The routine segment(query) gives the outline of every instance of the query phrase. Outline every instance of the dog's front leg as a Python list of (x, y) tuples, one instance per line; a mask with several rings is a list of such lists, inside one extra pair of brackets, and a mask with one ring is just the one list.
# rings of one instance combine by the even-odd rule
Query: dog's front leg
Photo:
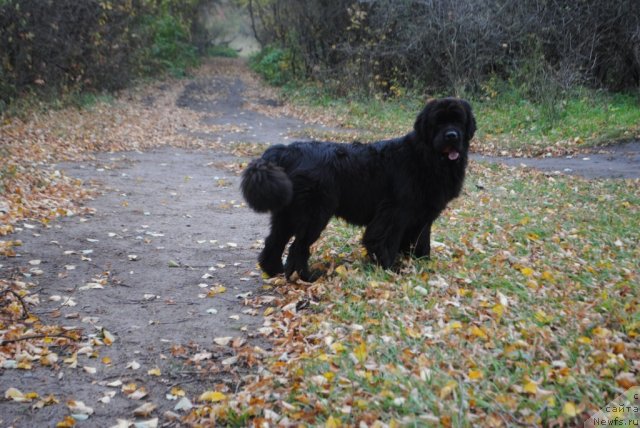
[(428, 221), (422, 228), (419, 234), (416, 239), (414, 247), (414, 255), (418, 258), (425, 257), (430, 258), (430, 235), (431, 231), (432, 221)]

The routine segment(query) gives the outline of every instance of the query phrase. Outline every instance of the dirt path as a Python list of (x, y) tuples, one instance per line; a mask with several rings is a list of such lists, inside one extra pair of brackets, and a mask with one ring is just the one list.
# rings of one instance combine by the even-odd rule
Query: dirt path
[(590, 178), (640, 178), (640, 141), (632, 141), (603, 148), (594, 153), (584, 154), (554, 158), (516, 158), (481, 156), (473, 156), (475, 160), (506, 164), (511, 166), (522, 167), (529, 167), (551, 172), (574, 175)]
[[(237, 363), (247, 346), (269, 350), (269, 344), (257, 333), (262, 323), (261, 310), (245, 305), (246, 296), (262, 294), (271, 298), (271, 291), (264, 288), (254, 262), (268, 225), (268, 217), (255, 215), (244, 204), (238, 191), (238, 175), (242, 163), (271, 143), (288, 141), (290, 133), (299, 136), (316, 128), (294, 118), (262, 113), (278, 103), (261, 95), (240, 76), (202, 75), (185, 83), (177, 102), (178, 107), (201, 114), (201, 122), (216, 133), (184, 127), (182, 134), (217, 149), (192, 150), (165, 148), (150, 151), (101, 154), (94, 161), (51, 165), (51, 170), (60, 169), (100, 188), (102, 194), (87, 203), (93, 213), (65, 218), (48, 226), (23, 222), (11, 238), (22, 241), (16, 257), (0, 259), (0, 276), (35, 282), (41, 300), (36, 313), (43, 321), (84, 330), (85, 343), (76, 357), (59, 350), (58, 370), (36, 366), (29, 370), (14, 369), (14, 362), (7, 362), (0, 370), (1, 392), (11, 387), (45, 397), (53, 393), (57, 402), (35, 410), (32, 402), (0, 401), (0, 426), (31, 427), (54, 426), (72, 413), (88, 418), (83, 426), (113, 426), (119, 418), (134, 421), (159, 419), (160, 424), (171, 424), (171, 413), (185, 414), (174, 408), (179, 399), (171, 388), (183, 389), (189, 397), (208, 389), (233, 391), (241, 387), (246, 367)], [(478, 159), (552, 168), (590, 176), (638, 177), (638, 143), (601, 160), (602, 155), (591, 155), (592, 162), (575, 159), (510, 160), (482, 158)], [(93, 411), (82, 411), (68, 406), (69, 400), (81, 401)], [(145, 402), (154, 410), (133, 412)], [(109, 347), (104, 337), (116, 339)]]
[[(168, 147), (142, 153), (130, 152), (98, 155), (95, 161), (52, 165), (50, 170), (61, 169), (70, 175), (99, 186), (102, 194), (86, 204), (95, 213), (65, 218), (48, 227), (37, 224), (21, 223), (12, 239), (23, 241), (16, 257), (0, 259), (0, 275), (35, 282), (41, 300), (36, 313), (44, 322), (82, 329), (87, 338), (75, 364), (62, 358), (74, 358), (59, 349), (58, 371), (40, 367), (37, 363), (29, 370), (16, 370), (10, 360), (0, 371), (3, 395), (9, 387), (45, 397), (53, 393), (58, 403), (33, 410), (33, 402), (18, 403), (0, 400), (0, 426), (30, 427), (53, 426), (74, 412), (66, 405), (69, 400), (80, 401), (93, 409), (85, 426), (113, 426), (118, 419), (149, 420), (159, 416), (160, 424), (169, 422), (164, 412), (186, 413), (173, 409), (179, 400), (166, 398), (175, 386), (192, 396), (208, 389), (235, 391), (242, 383), (242, 376), (247, 370), (238, 356), (255, 345), (268, 352), (269, 344), (256, 332), (262, 323), (262, 310), (244, 304), (246, 296), (268, 293), (255, 266), (257, 251), (268, 227), (268, 217), (256, 215), (245, 206), (238, 191), (238, 171), (251, 154), (263, 150), (262, 143), (285, 142), (289, 133), (301, 134), (309, 126), (296, 119), (271, 117), (247, 108), (246, 97), (252, 89), (241, 77), (228, 76), (201, 76), (186, 83), (177, 103), (179, 107), (201, 113), (202, 122), (216, 133), (186, 128), (180, 131), (193, 139), (223, 149), (193, 151)], [(136, 418), (133, 411), (146, 403), (156, 409)], [(253, 95), (251, 102), (268, 107), (276, 102)], [(104, 336), (103, 328), (116, 339), (107, 347), (99, 339)], [(134, 400), (131, 388), (147, 392), (142, 398)]]

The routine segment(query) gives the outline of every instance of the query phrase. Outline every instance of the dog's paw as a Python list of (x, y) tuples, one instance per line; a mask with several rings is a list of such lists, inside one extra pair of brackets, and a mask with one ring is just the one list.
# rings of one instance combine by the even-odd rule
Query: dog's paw
[(295, 270), (291, 272), (285, 272), (285, 276), (288, 281), (293, 282), (299, 280), (305, 282), (312, 283), (316, 281), (323, 276), (324, 271), (303, 269), (299, 271)]
[(281, 262), (277, 262), (273, 263), (266, 260), (259, 261), (259, 265), (261, 269), (268, 277), (272, 277), (276, 276), (285, 272), (285, 270)]

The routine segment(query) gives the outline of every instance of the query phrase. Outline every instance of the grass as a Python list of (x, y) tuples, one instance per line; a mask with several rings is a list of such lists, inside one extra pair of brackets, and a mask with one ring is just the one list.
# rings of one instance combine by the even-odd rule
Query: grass
[[(640, 99), (638, 94), (611, 93), (583, 88), (559, 94), (552, 100), (536, 103), (529, 101), (516, 89), (508, 88), (499, 91), (487, 90), (488, 95), (469, 97), (478, 120), (478, 128), (475, 150), (489, 154), (516, 154), (537, 155), (545, 153), (561, 154), (625, 139), (638, 138), (640, 134)], [(362, 130), (359, 134), (366, 141), (405, 134), (412, 126), (416, 115), (427, 98), (413, 94), (393, 99), (351, 97), (335, 98), (313, 85), (293, 85), (285, 88), (285, 93), (290, 101), (307, 109), (312, 113), (325, 116), (326, 120), (336, 125)], [(339, 139), (341, 135), (328, 133), (323, 137)]]
[[(392, 426), (428, 426), (581, 425), (583, 420), (637, 381), (637, 342), (640, 332), (640, 250), (637, 244), (640, 240), (640, 188), (632, 181), (588, 181), (573, 177), (548, 177), (541, 173), (473, 163), (463, 193), (435, 224), (432, 238), (442, 244), (434, 245), (433, 260), (405, 260), (400, 272), (384, 271), (368, 263), (358, 242), (362, 230), (334, 220), (316, 245), (312, 262), (332, 266), (330, 275), (297, 291), (284, 286), (285, 293), (311, 295), (319, 302), (315, 310), (293, 314), (283, 310), (271, 316), (272, 325), (283, 323), (283, 341), (274, 354), (288, 356), (266, 367), (257, 388), (249, 384), (253, 400), (288, 420), (328, 426), (354, 426), (381, 421)], [(246, 412), (260, 412), (241, 398), (236, 404)], [(484, 190), (475, 186), (478, 181), (486, 182)], [(268, 382), (270, 370), (278, 382)]]
[(631, 94), (610, 93), (580, 88), (556, 99), (551, 106), (547, 104), (536, 104), (523, 99), (517, 92), (499, 95), (492, 99), (476, 102), (482, 130), (479, 135), (482, 140), (495, 141), (507, 150), (523, 150), (527, 145), (535, 146), (537, 150), (544, 150), (543, 144), (569, 144), (573, 141), (580, 145), (592, 146), (619, 140), (640, 136), (640, 100), (637, 95)]
[[(549, 177), (539, 172), (473, 163), (463, 193), (435, 224), (433, 260), (405, 260), (400, 272), (383, 271), (368, 262), (359, 243), (362, 230), (336, 220), (331, 223), (315, 247), (311, 264), (328, 269), (328, 275), (310, 287), (286, 285), (278, 289), (290, 299), (312, 296), (318, 303), (312, 312), (292, 314), (283, 310), (271, 316), (270, 325), (284, 325), (276, 355), (288, 355), (270, 366), (249, 389), (251, 400), (241, 394), (227, 405), (252, 416), (268, 414), (251, 403), (258, 402), (281, 422), (303, 421), (312, 425), (349, 426), (380, 421), (393, 426), (442, 426), (578, 425), (637, 381), (637, 342), (640, 332), (639, 250), (640, 192), (636, 181), (599, 180), (591, 181), (573, 177)], [(580, 89), (553, 100), (553, 105), (534, 104), (509, 91), (472, 101), (480, 125), (475, 149), (491, 153), (530, 154), (569, 151), (639, 135), (640, 111), (637, 96)], [(388, 100), (332, 97), (313, 86), (284, 87), (286, 97), (306, 114), (322, 115), (326, 121), (357, 130), (356, 134), (367, 141), (406, 133), (424, 101), (416, 96)], [(323, 137), (337, 139), (345, 135), (328, 133)], [(224, 410), (211, 410), (222, 417)]]
[(16, 117), (27, 120), (35, 114), (41, 114), (51, 110), (61, 110), (66, 108), (89, 109), (100, 104), (112, 104), (116, 98), (113, 95), (106, 92), (82, 92), (74, 90), (64, 91), (52, 90), (50, 91), (33, 91), (24, 94), (0, 110), (0, 118), (4, 120), (6, 118)]
[(219, 57), (236, 58), (239, 56), (238, 51), (230, 47), (221, 45), (216, 45), (212, 46), (206, 49), (207, 56), (214, 57)]

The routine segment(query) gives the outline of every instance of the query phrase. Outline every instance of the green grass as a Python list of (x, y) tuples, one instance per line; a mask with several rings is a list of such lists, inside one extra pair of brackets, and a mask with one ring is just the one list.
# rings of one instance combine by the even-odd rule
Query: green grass
[(236, 58), (239, 56), (238, 51), (232, 48), (227, 46), (216, 45), (208, 48), (207, 51), (207, 55), (211, 57), (219, 57)]
[[(385, 271), (372, 265), (364, 256), (359, 241), (362, 229), (334, 220), (314, 248), (312, 263), (334, 266), (331, 273), (310, 286), (287, 285), (283, 295), (310, 296), (319, 303), (314, 310), (297, 313), (276, 312), (271, 321), (286, 324), (276, 356), (288, 355), (284, 368), (280, 360), (265, 368), (278, 373), (276, 384), (268, 381), (268, 375), (258, 385), (248, 385), (254, 396), (266, 400), (259, 405), (291, 420), (329, 426), (371, 424), (376, 421), (403, 426), (489, 426), (498, 424), (574, 426), (625, 390), (620, 376), (637, 372), (632, 363), (640, 331), (640, 248), (640, 189), (636, 182), (620, 180), (585, 180), (573, 177), (549, 177), (539, 172), (472, 163), (463, 193), (434, 224), (432, 239), (441, 243), (433, 248), (431, 261), (405, 259), (399, 272)], [(488, 184), (482, 191), (474, 185), (479, 180)]]
[(27, 121), (34, 114), (44, 113), (50, 110), (59, 110), (67, 108), (89, 109), (100, 104), (112, 104), (115, 99), (112, 94), (105, 92), (81, 92), (76, 90), (62, 91), (57, 89), (49, 91), (42, 91), (38, 92), (34, 91), (24, 94), (5, 107), (5, 109), (0, 111), (0, 118), (9, 117), (18, 117)]
[(500, 95), (493, 99), (474, 102), (481, 127), (480, 137), (489, 141), (493, 139), (503, 140), (502, 145), (508, 149), (521, 149), (527, 145), (539, 146), (569, 141), (591, 146), (640, 135), (640, 98), (633, 94), (610, 93), (582, 88), (568, 93), (556, 100), (552, 106), (544, 104), (535, 104), (520, 97), (517, 92)]
[[(621, 389), (612, 378), (619, 372), (632, 370), (629, 361), (620, 360), (616, 363), (593, 362), (594, 354), (610, 351), (615, 342), (634, 342), (628, 333), (637, 334), (638, 312), (628, 310), (638, 304), (638, 243), (640, 234), (634, 226), (640, 219), (640, 194), (631, 183), (613, 182), (591, 183), (571, 178), (550, 179), (540, 174), (489, 173), (483, 166), (471, 173), (490, 174), (505, 190), (476, 191), (468, 181), (465, 197), (435, 224), (434, 238), (446, 244), (430, 262), (411, 262), (408, 273), (394, 278), (381, 302), (369, 303), (364, 296), (375, 293), (370, 282), (384, 281), (376, 270), (367, 272), (358, 260), (332, 292), (334, 306), (328, 315), (336, 330), (346, 330), (355, 323), (365, 327), (360, 337), (367, 344), (369, 370), (390, 380), (367, 383), (351, 376), (354, 366), (337, 363), (337, 377), (343, 371), (370, 396), (404, 398), (402, 406), (394, 406), (384, 399), (370, 401), (366, 411), (378, 410), (380, 415), (416, 421), (425, 412), (441, 418), (449, 416), (455, 425), (474, 425), (474, 417), (488, 417), (497, 413), (509, 419), (530, 409), (525, 419), (536, 425), (563, 417), (564, 403), (602, 405)], [(429, 361), (431, 384), (426, 386), (416, 375), (418, 355)], [(504, 394), (518, 402), (512, 410), (496, 405), (496, 395)], [(539, 395), (516, 392), (531, 380), (536, 382)], [(336, 223), (336, 234), (354, 235), (351, 227)], [(336, 405), (346, 398), (336, 389), (327, 394)], [(485, 225), (499, 224), (501, 228), (490, 234), (484, 232)], [(450, 380), (457, 382), (457, 393), (444, 390)], [(426, 297), (414, 290), (420, 283), (429, 291)], [(435, 276), (443, 279), (446, 286), (430, 285)], [(447, 326), (459, 321), (461, 327), (446, 334)], [(581, 336), (594, 340), (589, 346), (578, 343)], [(471, 371), (482, 373), (480, 380), (470, 380)], [(558, 360), (567, 367), (565, 371), (553, 366)], [(429, 310), (423, 303), (430, 300), (436, 303)], [(320, 245), (333, 246), (331, 236)], [(499, 293), (509, 302), (502, 307)], [(344, 341), (356, 345), (353, 335)], [(610, 333), (593, 333), (598, 327)], [(423, 276), (431, 268), (437, 273)], [(400, 354), (410, 351), (411, 359)], [(341, 418), (347, 424), (355, 420)], [(438, 406), (443, 401), (452, 406)]]
[[(475, 150), (488, 153), (498, 153), (502, 152), (527, 154), (560, 153), (608, 143), (623, 139), (640, 137), (640, 97), (636, 94), (611, 93), (584, 88), (558, 94), (552, 101), (531, 102), (518, 91), (508, 87), (500, 91), (489, 91), (489, 95), (468, 97), (474, 108), (478, 123), (478, 128)], [(310, 110), (310, 114), (317, 113), (328, 117), (334, 124), (360, 130), (358, 136), (365, 141), (400, 135), (411, 129), (416, 115), (426, 101), (426, 97), (409, 94), (402, 98), (385, 99), (381, 98), (335, 97), (314, 85), (294, 84), (284, 88), (284, 92), (291, 102)], [(340, 138), (339, 134), (328, 133), (325, 138)]]

